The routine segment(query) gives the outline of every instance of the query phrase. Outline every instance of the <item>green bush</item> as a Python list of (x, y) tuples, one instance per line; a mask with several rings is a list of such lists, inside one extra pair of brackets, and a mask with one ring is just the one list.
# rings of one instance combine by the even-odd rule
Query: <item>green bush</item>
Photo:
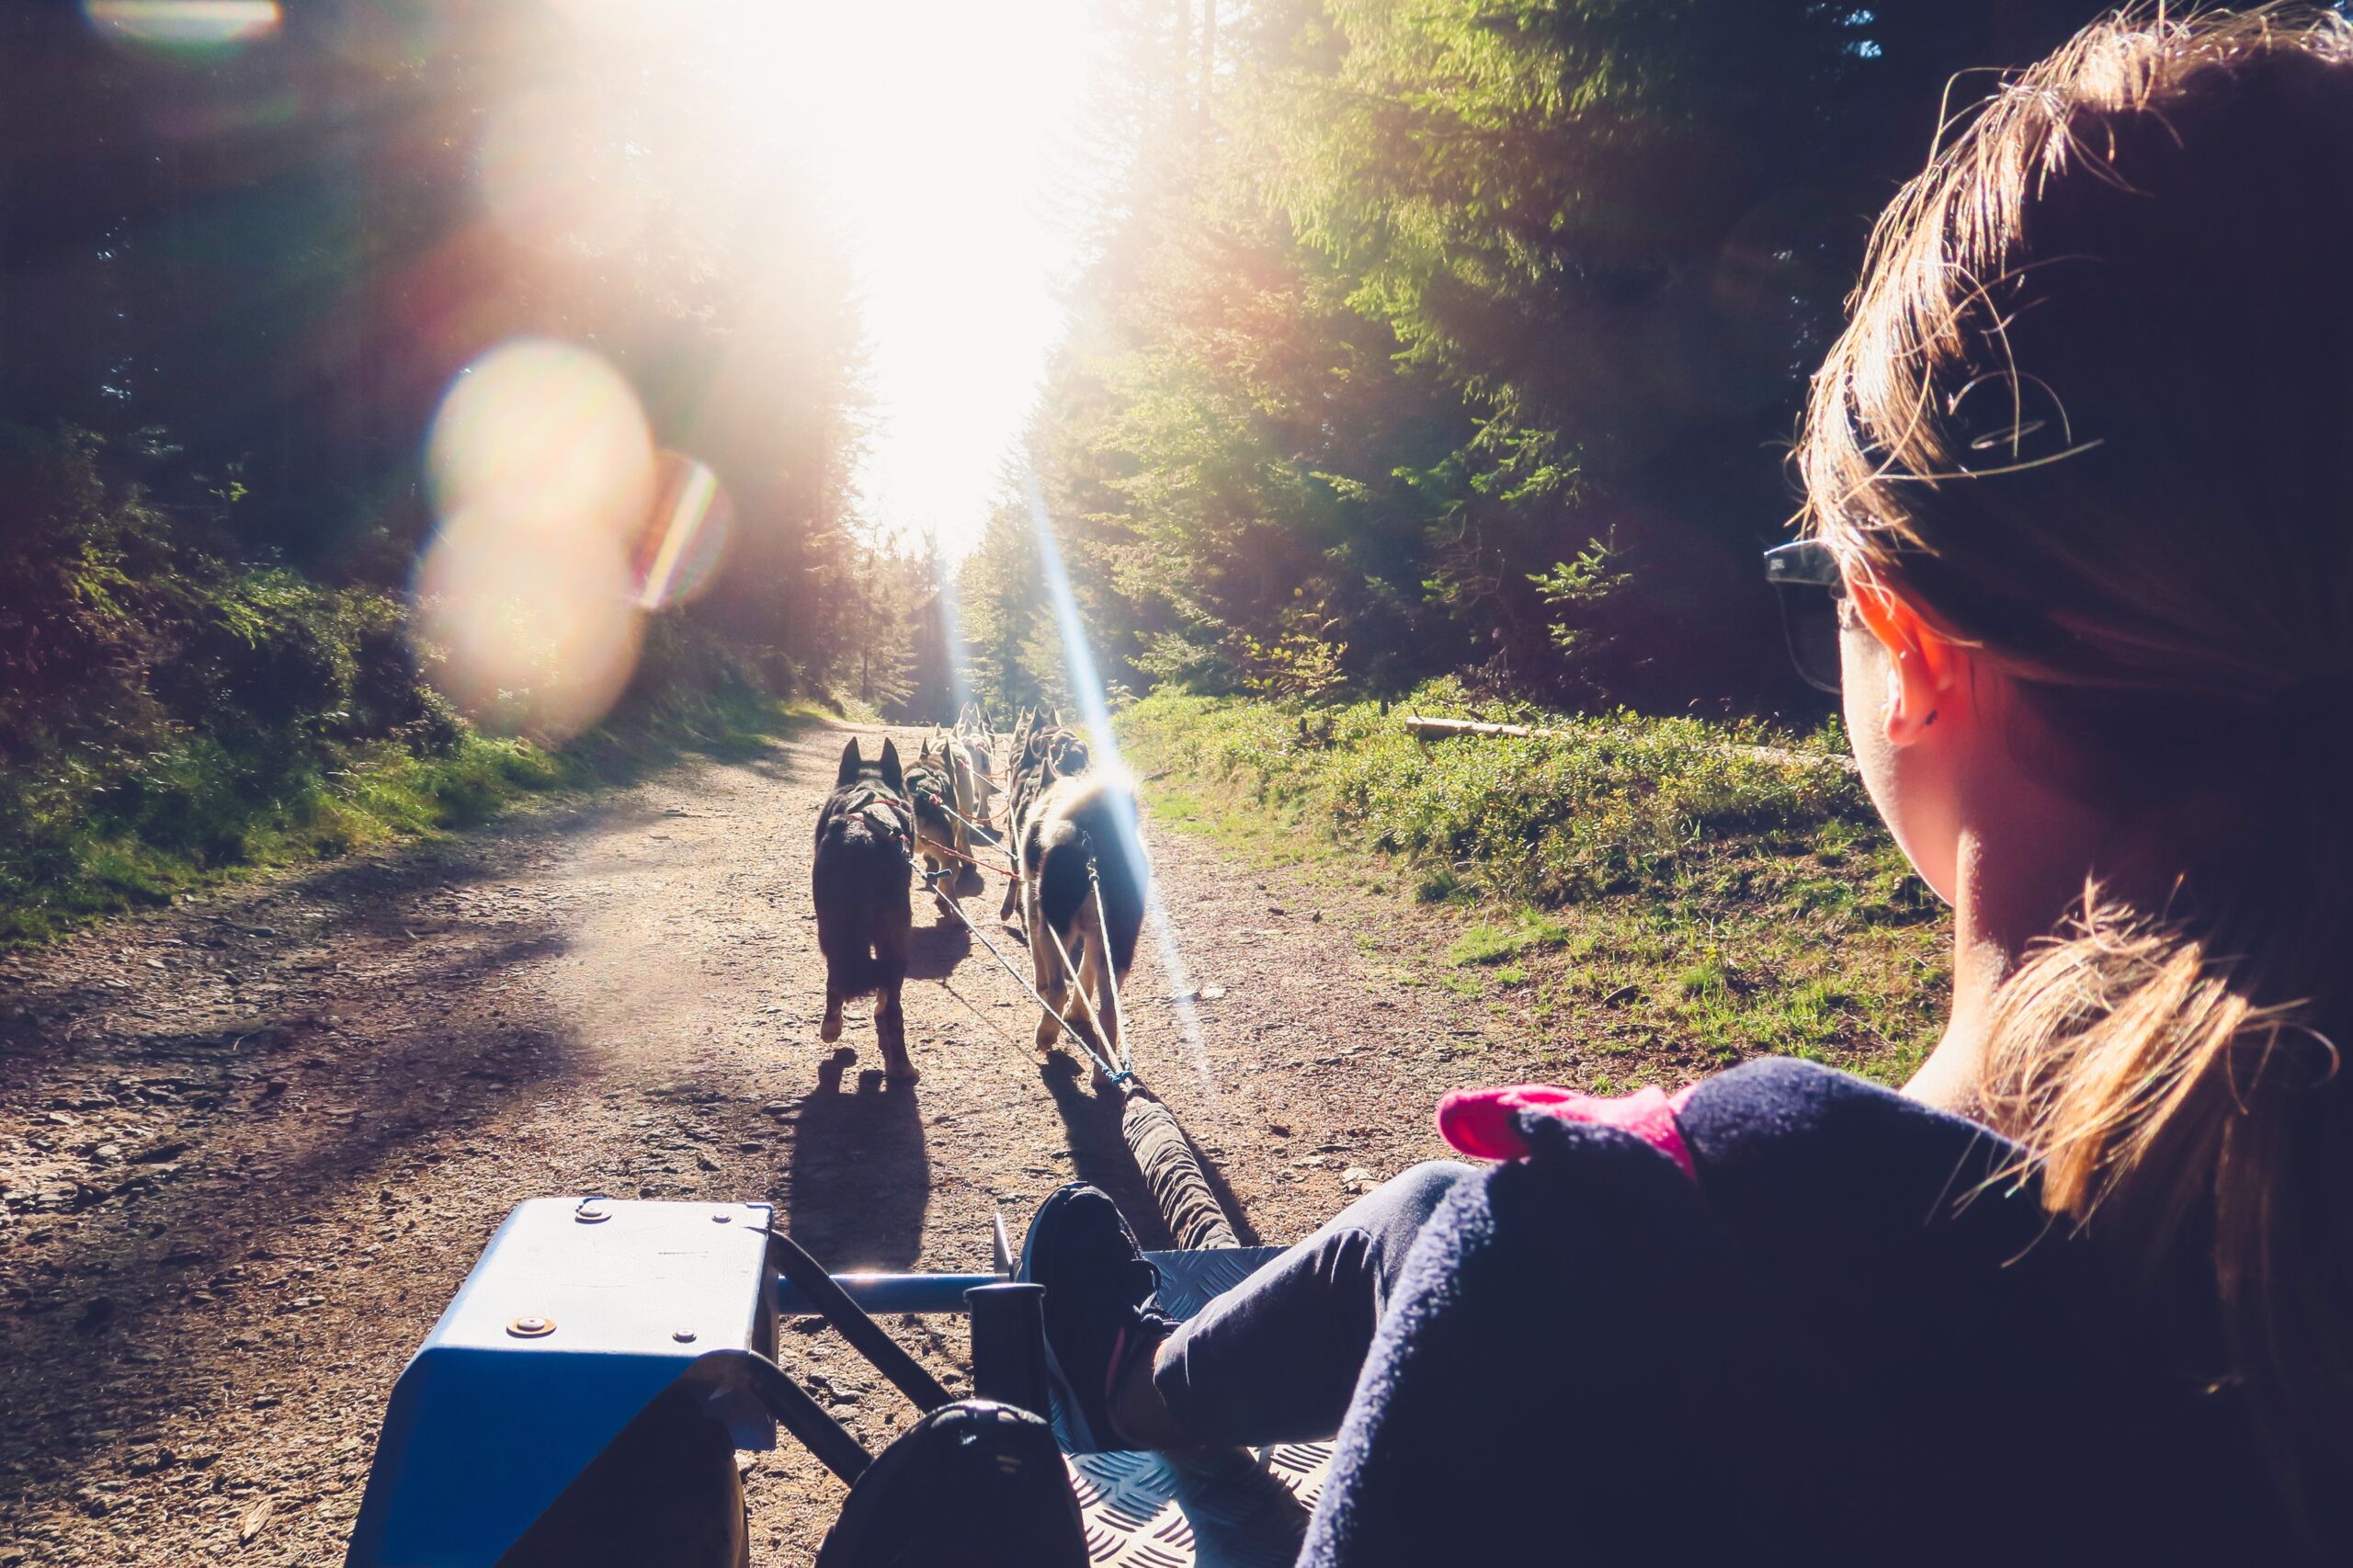
[[(1120, 738), (1162, 820), (1211, 832), (1239, 852), (1286, 864), (1313, 855), (1316, 832), (1340, 854), (1378, 847), (1403, 861), (1403, 882), (1425, 901), (1472, 902), (1449, 943), (1371, 943), (1400, 983), (1432, 984), (1516, 1010), (1584, 1061), (1557, 1070), (1599, 1094), (1649, 1080), (1671, 1084), (1764, 1051), (1831, 1062), (1900, 1084), (1939, 1033), (1949, 991), (1941, 913), (1875, 817), (1833, 728), (1807, 737), (1688, 719), (1558, 715), (1472, 701), (1459, 684), (1438, 681), (1385, 712), (1379, 703), (1315, 707), (1155, 693), (1120, 716)], [(1401, 724), (1404, 712), (1529, 723), (1552, 734), (1417, 741)], [(1392, 878), (1377, 869), (1360, 879), (1381, 892)]]
[(108, 482), (102, 442), (78, 431), (41, 437), (6, 428), (0, 443), (12, 482), (0, 495), (0, 943), (40, 938), (95, 915), (163, 900), (229, 867), (280, 863), (480, 819), (521, 792), (633, 773), (686, 746), (741, 755), (785, 716), (753, 667), (710, 633), (669, 615), (654, 619), (620, 727), (582, 735), (563, 754), (477, 733), (419, 675), (402, 602), (373, 586), (324, 585), (270, 561), (238, 562), (202, 542), (229, 532), (176, 515), (169, 527), (133, 484)]

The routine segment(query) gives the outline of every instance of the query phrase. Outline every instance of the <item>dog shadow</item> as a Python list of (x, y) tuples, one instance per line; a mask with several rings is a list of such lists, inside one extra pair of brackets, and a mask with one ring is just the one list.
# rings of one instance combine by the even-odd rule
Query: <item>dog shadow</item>
[(819, 1067), (817, 1086), (799, 1102), (786, 1204), (787, 1232), (832, 1273), (856, 1269), (902, 1271), (912, 1268), (920, 1252), (929, 1197), (928, 1164), (916, 1091), (912, 1085), (886, 1085), (881, 1071), (858, 1072), (853, 1088), (845, 1088), (844, 1076), (857, 1059), (854, 1051), (841, 1049)]
[(935, 913), (935, 925), (915, 926), (912, 933), (907, 977), (915, 980), (945, 979), (951, 974), (970, 953), (973, 945), (968, 929), (951, 915)]

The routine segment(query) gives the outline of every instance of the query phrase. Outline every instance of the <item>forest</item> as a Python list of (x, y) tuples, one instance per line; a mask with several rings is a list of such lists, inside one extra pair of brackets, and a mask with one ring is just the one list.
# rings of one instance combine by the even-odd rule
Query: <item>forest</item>
[[(1820, 708), (1763, 650), (1780, 635), (1754, 560), (1794, 510), (1782, 453), (1875, 212), (1951, 115), (2095, 11), (2069, 0), (1097, 0), (1112, 58), (1090, 135), (1086, 264), (1067, 284), (1068, 326), (987, 527), (962, 556), (862, 506), (854, 479), (869, 426), (858, 284), (808, 159), (811, 106), (733, 89), (723, 40), (665, 23), (585, 27), (576, 6), (345, 4), (179, 8), (95, 3), (7, 8), (0, 180), (0, 903), (66, 915), (167, 895), (184, 873), (462, 816), (636, 724), (717, 701), (849, 700), (902, 722), (1074, 698), (1052, 591), (1063, 582), (1113, 697), (1161, 687), (1302, 700), (1389, 696), (1435, 676), (1555, 709), (1815, 718)], [(987, 235), (941, 235), (938, 287), (956, 287), (956, 250)]]
[[(693, 34), (601, 40), (546, 6), (335, 4), (279, 8), (11, 6), (0, 18), (0, 904), (94, 909), (165, 894), (182, 871), (267, 855), (288, 839), (430, 824), (561, 767), (554, 751), (601, 722), (740, 692), (823, 693), (849, 668), (858, 607), (880, 597), (848, 505), (861, 408), (852, 286), (794, 155), (795, 125), (739, 94), (707, 93), (685, 119), (675, 101), (717, 65)], [(621, 50), (675, 52), (668, 73), (613, 69)]]
[[(1486, 691), (1569, 709), (1815, 716), (1819, 703), (1790, 675), (1756, 553), (1787, 534), (1797, 494), (1783, 467), (1809, 373), (1835, 331), (1873, 217), (1952, 117), (2106, 7), (2066, 0), (1211, 0), (1130, 8), (1131, 191), (1074, 294), (1073, 335), (1056, 359), (1028, 452), (1097, 656), (1123, 683), (1297, 699), (1395, 693), (1426, 677), (1461, 672)], [(975, 687), (1004, 703), (1069, 700), (1029, 500), (1015, 482), (958, 581)]]

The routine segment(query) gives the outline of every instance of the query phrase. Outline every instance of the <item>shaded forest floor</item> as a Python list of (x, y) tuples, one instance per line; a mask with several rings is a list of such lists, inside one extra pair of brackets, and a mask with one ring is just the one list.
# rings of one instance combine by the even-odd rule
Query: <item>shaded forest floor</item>
[[(839, 1052), (817, 1043), (823, 984), (806, 893), (809, 824), (830, 781), (841, 735), (817, 728), (763, 742), (735, 760), (693, 757), (618, 792), (499, 821), (460, 835), (257, 881), (0, 960), (0, 1562), (339, 1562), (391, 1383), (509, 1207), (528, 1196), (580, 1193), (778, 1201), (792, 1232), (832, 1267), (985, 1267), (992, 1208), (1018, 1226), (1041, 1196), (1075, 1174), (1108, 1185), (1143, 1216), (1112, 1108), (1065, 1062), (1040, 1068), (1025, 1047), (1032, 1017), (1009, 982), (919, 903), (908, 1031), (925, 1079), (912, 1093), (881, 1086), (870, 1027), (855, 1017)], [(1304, 1234), (1358, 1187), (1438, 1152), (1427, 1109), (1449, 1085), (1583, 1069), (1506, 1007), (1399, 973), (1398, 953), (1442, 954), (1463, 937), (1468, 915), (1352, 884), (1326, 863), (1267, 869), (1215, 837), (1154, 825), (1151, 844), (1196, 1001), (1198, 1055), (1150, 942), (1129, 989), (1139, 1066), (1209, 1152), (1250, 1232), (1277, 1242)], [(806, 1562), (840, 1494), (811, 1460), (787, 1447), (750, 1471), (756, 1561)], [(789, 1335), (785, 1359), (870, 1441), (904, 1423), (905, 1404), (827, 1335)], [(963, 1357), (953, 1319), (899, 1324), (898, 1333), (943, 1371)]]

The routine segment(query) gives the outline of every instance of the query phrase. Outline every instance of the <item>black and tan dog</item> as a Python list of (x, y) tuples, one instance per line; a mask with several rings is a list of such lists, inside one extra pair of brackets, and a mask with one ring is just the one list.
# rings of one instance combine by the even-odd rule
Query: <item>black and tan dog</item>
[(1143, 915), (1149, 872), (1140, 836), (1138, 805), (1131, 784), (1115, 772), (1059, 778), (1046, 788), (1029, 814), (1020, 841), (1022, 916), (1030, 947), (1036, 989), (1047, 1007), (1038, 1022), (1036, 1043), (1041, 1051), (1054, 1045), (1061, 1032), (1058, 1012), (1111, 1059), (1117, 1055), (1120, 1024), (1113, 983), (1124, 983), (1133, 959)]
[(977, 705), (969, 703), (943, 744), (942, 755), (949, 767), (960, 810), (970, 822), (983, 829), (991, 829), (995, 797), (1001, 791), (995, 773), (995, 741)]
[(835, 787), (822, 811), (816, 826), (813, 881), (819, 945), (827, 963), (826, 999), (821, 1039), (831, 1043), (841, 1036), (843, 1001), (870, 992), (877, 997), (873, 1018), (889, 1080), (911, 1084), (919, 1076), (906, 1051), (900, 994), (909, 959), (912, 922), (909, 879), (914, 818), (895, 746), (886, 739), (875, 762), (862, 761), (854, 737), (843, 752)]
[(950, 913), (950, 901), (983, 891), (984, 884), (977, 866), (969, 829), (951, 809), (956, 795), (949, 764), (932, 741), (926, 741), (915, 764), (905, 770), (905, 788), (913, 811), (915, 849), (943, 917)]
[(1056, 722), (1039, 722), (1035, 714), (1027, 717), (1017, 734), (1007, 783), (1007, 807), (1003, 824), (1004, 840), (1015, 847), (1017, 881), (1008, 887), (1000, 910), (1000, 919), (1011, 920), (1021, 903), (1020, 882), (1030, 874), (1024, 855), (1031, 815), (1045, 791), (1058, 780), (1084, 774), (1091, 765), (1091, 755), (1085, 738)]

